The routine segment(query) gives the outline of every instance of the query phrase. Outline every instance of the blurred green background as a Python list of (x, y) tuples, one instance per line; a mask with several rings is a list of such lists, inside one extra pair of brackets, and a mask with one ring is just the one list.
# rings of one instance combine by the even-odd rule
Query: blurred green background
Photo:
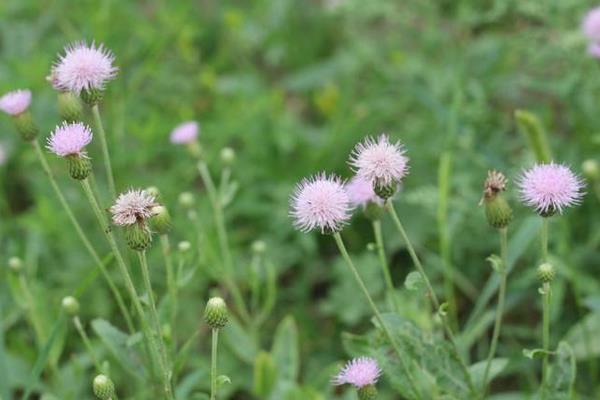
[[(491, 311), (477, 301), (492, 270), (484, 259), (497, 250), (497, 239), (477, 205), (487, 169), (500, 169), (511, 179), (536, 160), (513, 119), (516, 108), (536, 112), (547, 129), (554, 159), (580, 170), (581, 161), (596, 157), (600, 146), (600, 72), (598, 62), (586, 54), (579, 21), (594, 3), (576, 0), (442, 0), (438, 1), (278, 0), (237, 1), (7, 0), (0, 1), (0, 92), (29, 87), (33, 92), (32, 110), (44, 139), (58, 122), (55, 92), (44, 79), (64, 44), (84, 39), (103, 43), (115, 53), (120, 75), (108, 87), (102, 107), (118, 188), (158, 186), (176, 221), (172, 241), (194, 240), (195, 230), (176, 201), (182, 191), (194, 191), (208, 230), (213, 221), (194, 163), (184, 150), (169, 143), (168, 134), (176, 124), (193, 118), (201, 123), (200, 139), (216, 177), (219, 170), (219, 150), (226, 145), (235, 149), (237, 157), (232, 173), (240, 188), (227, 213), (239, 281), (246, 279), (253, 240), (265, 240), (268, 259), (277, 267), (279, 291), (274, 312), (258, 337), (246, 337), (244, 332), (231, 333), (223, 347), (222, 369), (234, 382), (223, 391), (231, 399), (257, 398), (253, 393), (253, 363), (259, 349), (270, 349), (273, 330), (286, 315), (293, 315), (298, 326), (299, 366), (297, 382), (282, 399), (354, 399), (352, 391), (330, 388), (329, 379), (338, 362), (355, 355), (341, 339), (342, 332), (363, 333), (370, 327), (369, 314), (329, 237), (294, 232), (288, 216), (288, 198), (297, 180), (323, 169), (351, 177), (346, 161), (354, 144), (365, 136), (384, 132), (405, 143), (412, 166), (396, 205), (440, 293), (444, 295), (444, 264), (454, 270), (459, 325), (466, 330), (460, 337), (472, 362), (485, 358)], [(32, 291), (48, 332), (58, 314), (62, 296), (78, 293), (84, 322), (101, 317), (120, 327), (123, 323), (109, 293), (62, 211), (30, 147), (20, 141), (8, 116), (0, 119), (0, 142), (8, 151), (8, 162), (1, 167), (0, 264), (15, 255), (24, 259)], [(509, 285), (507, 322), (500, 341), (499, 354), (510, 358), (510, 364), (492, 388), (498, 399), (520, 399), (536, 390), (538, 362), (523, 357), (521, 349), (536, 347), (540, 336), (540, 309), (534, 270), (537, 254), (535, 220), (517, 201), (512, 181), (509, 190), (516, 217), (509, 234), (522, 249)], [(553, 296), (552, 339), (555, 345), (586, 314), (600, 310), (598, 200), (591, 184), (583, 205), (555, 221), (551, 238), (560, 276)], [(19, 397), (37, 357), (33, 335), (6, 267), (0, 273), (1, 318), (0, 383)], [(60, 334), (65, 346), (53, 369), (44, 371), (37, 391), (63, 399), (90, 399), (92, 372), (77, 333), (68, 325)], [(192, 283), (182, 291), (181, 325), (171, 328), (181, 344), (199, 328), (204, 303), (218, 278), (209, 257), (194, 253), (191, 263), (200, 265)], [(372, 239), (369, 223), (358, 214), (343, 235), (373, 293), (381, 300), (383, 284), (374, 253), (367, 248)], [(192, 343), (180, 382), (187, 395), (207, 388), (209, 336), (202, 327)], [(103, 255), (109, 250), (78, 187), (67, 177), (64, 164), (52, 158), (52, 166), (66, 195)], [(579, 351), (577, 390), (582, 398), (597, 398), (600, 337), (594, 336), (591, 351)], [(384, 229), (395, 281), (399, 289), (412, 266), (402, 243), (386, 219)], [(419, 297), (401, 289), (408, 317), (426, 325), (430, 319)], [(124, 398), (138, 398), (120, 366), (112, 361), (115, 381)], [(150, 251), (156, 290), (165, 293), (159, 248)], [(104, 183), (98, 142), (90, 150), (100, 182)], [(397, 399), (383, 377), (380, 398)], [(210, 233), (202, 253), (215, 254), (216, 240)], [(89, 331), (100, 352), (103, 344)]]

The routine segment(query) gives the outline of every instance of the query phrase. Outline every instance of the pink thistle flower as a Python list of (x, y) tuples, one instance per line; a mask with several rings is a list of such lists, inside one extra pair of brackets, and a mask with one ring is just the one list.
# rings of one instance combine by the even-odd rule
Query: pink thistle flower
[(323, 233), (339, 232), (351, 216), (351, 207), (348, 195), (340, 178), (334, 175), (328, 176), (323, 172), (311, 177), (303, 179), (297, 186), (291, 198), (290, 203), (291, 210), (290, 215), (294, 220), (294, 224), (296, 228), (303, 232), (308, 232), (317, 228)]
[(24, 112), (29, 108), (31, 101), (32, 94), (30, 90), (17, 90), (6, 93), (4, 96), (0, 97), (0, 110), (10, 115), (15, 116), (20, 114)]
[(356, 145), (352, 153), (349, 163), (358, 176), (366, 180), (375, 184), (386, 186), (399, 183), (408, 171), (408, 159), (405, 155), (405, 150), (403, 146), (399, 141), (395, 143), (391, 143), (387, 135), (383, 134), (376, 139), (369, 137), (362, 142)]
[(355, 175), (345, 186), (351, 204), (355, 206), (365, 206), (369, 203), (374, 203), (383, 207), (383, 200), (378, 196), (376, 194), (373, 188), (373, 184), (369, 181), (357, 175)]
[(199, 132), (199, 124), (195, 121), (189, 121), (181, 124), (175, 127), (172, 131), (170, 135), (170, 139), (171, 143), (176, 144), (189, 144), (193, 142), (197, 139)]
[(585, 16), (582, 22), (582, 32), (590, 41), (595, 42), (600, 42), (600, 7), (597, 7), (590, 10)]
[(154, 207), (158, 205), (154, 196), (153, 196), (144, 190), (131, 189), (126, 192), (120, 194), (116, 200), (114, 205), (111, 206), (110, 211), (112, 214), (112, 221), (117, 225), (126, 226), (135, 224), (137, 222), (141, 222), (153, 216), (155, 211), (153, 211)]
[(114, 56), (111, 51), (105, 48), (102, 44), (96, 46), (94, 42), (88, 46), (84, 41), (67, 45), (64, 50), (65, 55), (60, 55), (58, 60), (52, 68), (51, 74), (53, 86), (61, 90), (69, 91), (79, 94), (84, 90), (88, 91), (94, 89), (103, 90), (106, 82), (115, 78), (118, 68), (113, 66)]
[(519, 179), (518, 184), (520, 191), (520, 196), (523, 203), (534, 208), (540, 215), (550, 215), (556, 212), (562, 213), (564, 208), (579, 204), (584, 194), (583, 189), (585, 185), (582, 180), (565, 165), (552, 163), (546, 164), (538, 164), (528, 170), (524, 171)]
[(347, 363), (338, 374), (334, 377), (332, 381), (334, 385), (350, 384), (360, 389), (361, 388), (368, 385), (375, 385), (382, 373), (381, 369), (380, 369), (376, 360), (368, 357), (358, 357), (360, 358), (355, 358)]
[(600, 58), (600, 44), (598, 43), (590, 43), (587, 48), (587, 51), (589, 55), (596, 58)]
[(63, 122), (63, 124), (56, 127), (55, 129), (48, 138), (46, 148), (60, 157), (65, 157), (74, 155), (86, 157), (85, 148), (91, 141), (93, 136), (91, 129), (82, 123), (69, 123)]

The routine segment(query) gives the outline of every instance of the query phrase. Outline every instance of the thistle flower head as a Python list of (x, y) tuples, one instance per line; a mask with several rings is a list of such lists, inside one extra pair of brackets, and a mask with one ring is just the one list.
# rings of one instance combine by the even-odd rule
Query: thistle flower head
[(303, 179), (296, 187), (290, 201), (290, 215), (294, 220), (294, 224), (299, 231), (308, 232), (317, 228), (323, 233), (338, 232), (349, 219), (351, 216), (351, 207), (348, 195), (340, 178), (334, 175), (329, 176), (324, 173), (320, 173), (311, 177)]
[(374, 203), (379, 205), (383, 205), (383, 202), (381, 198), (377, 196), (373, 188), (373, 184), (369, 181), (360, 176), (356, 175), (345, 185), (351, 204), (355, 206), (365, 206), (370, 203)]
[(584, 194), (583, 189), (585, 185), (581, 179), (566, 166), (561, 164), (550, 163), (548, 164), (538, 164), (528, 170), (524, 171), (518, 182), (521, 199), (525, 205), (533, 207), (539, 214), (547, 216), (556, 212), (562, 213), (564, 208), (579, 204)]
[(120, 194), (116, 200), (114, 205), (109, 209), (112, 214), (112, 221), (117, 225), (126, 226), (135, 224), (137, 222), (142, 222), (154, 215), (154, 207), (157, 205), (155, 197), (143, 190), (130, 189), (129, 191)]
[(586, 38), (594, 42), (600, 42), (600, 7), (596, 7), (587, 12), (582, 22), (582, 31)]
[(375, 359), (368, 357), (359, 357), (349, 361), (333, 379), (333, 384), (336, 385), (350, 384), (358, 388), (376, 384), (382, 372), (378, 365), (377, 361)]
[(172, 131), (170, 135), (170, 139), (171, 143), (176, 144), (189, 144), (193, 142), (197, 139), (199, 132), (199, 124), (195, 121), (189, 121), (181, 124), (175, 127)]
[(26, 111), (30, 105), (32, 96), (30, 90), (16, 90), (7, 93), (0, 98), (0, 110), (10, 115), (15, 116), (20, 114)]
[(91, 142), (93, 135), (91, 129), (84, 124), (79, 122), (75, 123), (69, 123), (63, 122), (61, 125), (57, 126), (48, 138), (46, 148), (55, 154), (61, 157), (72, 156), (85, 156), (85, 147)]
[(397, 184), (404, 178), (408, 171), (408, 159), (405, 155), (405, 150), (403, 146), (399, 141), (395, 143), (391, 143), (387, 135), (383, 134), (377, 138), (369, 137), (362, 142), (356, 145), (351, 155), (349, 163), (357, 175), (368, 181), (381, 186), (387, 186)]
[(491, 198), (501, 192), (505, 191), (507, 184), (507, 180), (505, 176), (500, 172), (493, 170), (489, 170), (487, 176), (487, 178), (484, 183), (484, 190), (483, 194), (484, 198)]
[(118, 68), (113, 66), (114, 56), (111, 51), (106, 48), (101, 43), (98, 47), (93, 41), (90, 46), (86, 42), (82, 41), (65, 46), (64, 55), (60, 55), (58, 61), (52, 66), (51, 77), (53, 86), (61, 90), (69, 91), (79, 94), (83, 91), (99, 90), (103, 90), (106, 82), (115, 78)]

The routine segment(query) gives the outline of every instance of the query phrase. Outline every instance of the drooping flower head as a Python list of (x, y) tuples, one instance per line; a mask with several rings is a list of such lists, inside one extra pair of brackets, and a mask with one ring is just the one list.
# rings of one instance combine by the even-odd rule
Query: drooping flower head
[(381, 206), (383, 202), (381, 198), (377, 196), (373, 188), (373, 184), (369, 181), (360, 176), (355, 175), (345, 186), (350, 201), (353, 206), (366, 206), (370, 203), (374, 203)]
[(351, 207), (348, 195), (340, 178), (335, 175), (327, 175), (324, 173), (319, 173), (311, 177), (303, 179), (296, 187), (290, 201), (290, 215), (294, 220), (294, 224), (299, 231), (308, 232), (314, 229), (320, 229), (321, 233), (327, 233), (338, 232), (351, 217)]
[(583, 189), (585, 185), (581, 179), (566, 166), (561, 164), (552, 163), (546, 164), (538, 164), (528, 170), (524, 171), (518, 182), (521, 200), (528, 206), (533, 207), (541, 216), (550, 216), (556, 212), (562, 213), (565, 208), (570, 206), (579, 204), (584, 194)]
[(0, 110), (12, 116), (18, 115), (24, 112), (29, 108), (31, 101), (31, 90), (16, 90), (6, 93), (4, 96), (0, 97)]
[[(387, 135), (383, 134), (376, 139), (368, 136), (363, 142), (356, 145), (351, 155), (349, 163), (358, 176), (372, 183), (377, 191), (378, 187), (382, 188), (395, 186), (400, 183), (408, 171), (408, 159), (405, 155), (405, 151), (403, 145), (399, 142), (391, 143)], [(381, 193), (376, 193), (381, 197)]]
[(82, 123), (64, 123), (56, 127), (47, 140), (47, 149), (59, 156), (63, 157), (72, 156), (86, 156), (85, 147), (91, 142), (93, 134), (89, 127)]
[(188, 144), (192, 143), (197, 139), (199, 132), (199, 124), (195, 121), (187, 121), (175, 127), (172, 131), (170, 135), (170, 139), (171, 143), (176, 144)]
[(382, 372), (378, 365), (377, 361), (375, 359), (368, 357), (359, 357), (349, 361), (333, 379), (333, 384), (336, 385), (350, 384), (357, 388), (361, 388), (370, 385), (376, 384)]
[(96, 46), (94, 42), (90, 45), (82, 41), (65, 46), (64, 55), (60, 55), (58, 61), (53, 65), (51, 74), (53, 85), (60, 90), (70, 91), (79, 94), (83, 91), (99, 90), (103, 90), (107, 81), (114, 79), (119, 69), (113, 65), (114, 60), (114, 56), (111, 51), (105, 48), (102, 44)]
[(127, 226), (142, 222), (154, 215), (154, 207), (158, 205), (154, 196), (143, 190), (131, 189), (128, 191), (120, 194), (116, 200), (113, 206), (111, 206), (110, 211), (112, 214), (112, 220), (116, 225)]

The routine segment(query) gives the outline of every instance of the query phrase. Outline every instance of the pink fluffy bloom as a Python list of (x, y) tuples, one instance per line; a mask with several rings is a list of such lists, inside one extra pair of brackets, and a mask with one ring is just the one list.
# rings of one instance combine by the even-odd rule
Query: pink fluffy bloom
[(579, 204), (584, 194), (583, 190), (584, 186), (583, 181), (566, 166), (560, 164), (551, 163), (547, 164), (539, 164), (523, 172), (518, 182), (521, 200), (528, 206), (533, 207), (539, 213), (543, 215), (557, 212), (562, 213), (563, 209), (570, 206)]
[(120, 194), (114, 204), (110, 209), (112, 216), (112, 221), (117, 225), (123, 225), (121, 226), (131, 225), (145, 220), (153, 216), (154, 214), (153, 208), (158, 205), (154, 196), (143, 190), (130, 189), (129, 191)]
[(600, 44), (598, 43), (590, 43), (587, 48), (587, 51), (589, 55), (596, 58), (600, 58)]
[(379, 205), (383, 205), (383, 200), (374, 192), (373, 185), (371, 182), (359, 176), (355, 175), (345, 186), (350, 202), (355, 206), (365, 206), (369, 203), (375, 203)]
[(600, 7), (597, 7), (590, 10), (585, 16), (582, 22), (582, 30), (584, 35), (591, 41), (596, 42), (600, 42)]
[(317, 228), (323, 233), (338, 232), (351, 217), (351, 207), (348, 195), (340, 178), (334, 175), (327, 176), (325, 173), (320, 173), (309, 178), (305, 178), (297, 185), (294, 193), (291, 198), (290, 204), (291, 208), (290, 215), (294, 220), (294, 224), (300, 231), (307, 232)]
[(20, 114), (27, 110), (30, 105), (31, 101), (31, 91), (27, 90), (17, 90), (6, 93), (4, 96), (0, 97), (0, 110), (10, 115), (15, 116)]
[(69, 91), (79, 94), (84, 90), (90, 90), (95, 89), (102, 90), (106, 82), (114, 78), (117, 74), (118, 68), (113, 66), (114, 56), (111, 51), (107, 49), (102, 45), (96, 46), (94, 42), (89, 46), (84, 42), (78, 42), (66, 46), (64, 50), (65, 54), (60, 56), (59, 59), (52, 68), (51, 74), (53, 86), (61, 90)]
[(391, 143), (387, 135), (383, 134), (376, 139), (369, 137), (362, 142), (356, 145), (353, 151), (349, 162), (356, 174), (365, 180), (385, 186), (399, 183), (408, 171), (408, 158), (406, 157), (404, 148), (400, 142)]
[(382, 372), (378, 365), (377, 361), (375, 359), (367, 357), (358, 357), (360, 358), (355, 358), (347, 363), (339, 373), (333, 379), (333, 384), (337, 385), (350, 384), (357, 388), (361, 388), (368, 385), (372, 385), (376, 384)]
[(170, 135), (170, 139), (171, 143), (176, 144), (189, 144), (193, 142), (197, 139), (199, 132), (199, 124), (194, 121), (189, 121), (181, 124), (175, 127), (172, 131)]
[(63, 124), (56, 127), (47, 140), (46, 148), (57, 155), (63, 157), (72, 155), (85, 156), (85, 147), (92, 141), (92, 132), (90, 128), (82, 123), (69, 123), (63, 122)]

